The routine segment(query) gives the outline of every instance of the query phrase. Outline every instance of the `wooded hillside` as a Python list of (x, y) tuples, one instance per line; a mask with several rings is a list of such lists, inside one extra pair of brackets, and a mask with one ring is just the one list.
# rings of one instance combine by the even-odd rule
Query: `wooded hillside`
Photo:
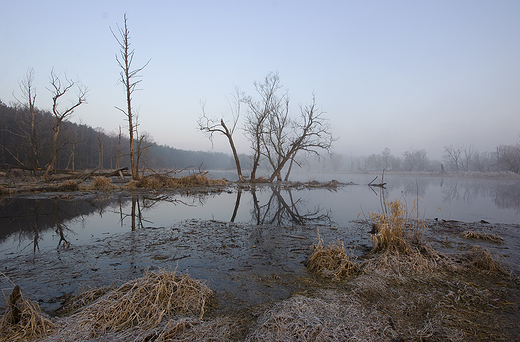
[[(29, 169), (42, 168), (50, 162), (54, 118), (51, 112), (35, 109), (34, 128), (36, 150), (32, 149), (31, 139), (30, 114), (29, 108), (17, 105), (7, 105), (0, 100), (0, 163), (7, 167), (17, 167)], [(115, 132), (110, 133), (100, 129), (95, 129), (87, 125), (64, 121), (58, 139), (58, 151), (56, 165), (57, 169), (81, 170), (99, 167), (103, 169), (113, 169), (129, 165), (129, 142), (122, 127), (122, 134)], [(164, 145), (159, 145), (154, 142), (152, 137), (145, 136), (141, 157), (142, 161), (141, 167), (156, 169), (165, 168), (171, 169), (175, 168), (198, 167), (202, 165), (202, 169), (234, 169), (234, 163), (230, 155), (224, 153), (180, 150)], [(241, 156), (245, 161), (248, 156)]]

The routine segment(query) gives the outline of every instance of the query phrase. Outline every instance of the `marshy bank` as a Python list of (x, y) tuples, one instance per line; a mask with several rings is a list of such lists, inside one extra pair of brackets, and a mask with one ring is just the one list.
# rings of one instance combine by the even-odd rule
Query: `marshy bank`
[[(13, 230), (3, 238), (1, 286), (5, 295), (3, 307), (7, 307), (9, 295), (16, 284), (21, 290), (21, 298), (37, 303), (49, 317), (34, 319), (35, 306), (18, 320), (19, 326), (48, 328), (48, 337), (40, 336), (38, 340), (70, 340), (73, 332), (78, 340), (140, 340), (145, 341), (176, 340), (345, 340), (354, 339), (382, 341), (413, 340), (513, 340), (518, 335), (519, 289), (518, 277), (519, 227), (514, 224), (456, 221), (451, 217), (425, 220), (424, 234), (414, 240), (397, 234), (397, 241), (408, 240), (411, 248), (383, 249), (386, 239), (380, 229), (392, 216), (382, 216), (375, 222), (369, 213), (382, 213), (379, 196), (366, 186), (348, 185), (331, 188), (247, 186), (244, 190), (231, 185), (203, 188), (189, 194), (157, 190), (93, 191), (21, 195), (1, 200), (5, 210), (13, 215), (1, 225)], [(113, 318), (99, 314), (95, 308), (132, 306), (159, 297), (161, 305), (139, 305), (151, 310), (143, 312), (132, 308), (128, 326), (122, 326)], [(192, 290), (183, 303), (191, 309), (183, 311), (176, 302), (182, 295), (165, 298), (160, 289), (184, 282)], [(319, 263), (327, 266), (322, 269), (310, 266), (320, 253), (334, 257)], [(18, 300), (20, 312), (27, 307)], [(179, 293), (171, 287), (165, 293)]]

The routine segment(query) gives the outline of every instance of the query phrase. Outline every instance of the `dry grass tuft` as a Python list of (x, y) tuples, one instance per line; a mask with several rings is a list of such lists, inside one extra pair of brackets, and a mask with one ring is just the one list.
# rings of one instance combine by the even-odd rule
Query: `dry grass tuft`
[(299, 295), (290, 298), (280, 303), (270, 310), (264, 313), (260, 319), (258, 327), (249, 335), (247, 341), (388, 341), (398, 336), (389, 327), (384, 316), (376, 310), (369, 310), (360, 302), (356, 296), (342, 294), (335, 291), (319, 291), (315, 299)]
[(313, 247), (314, 251), (308, 261), (308, 266), (310, 270), (317, 272), (327, 277), (335, 278), (341, 276), (346, 276), (355, 274), (359, 272), (359, 266), (346, 252), (343, 242), (339, 241), (333, 242), (326, 247), (323, 245), (323, 241), (318, 231), (318, 243)]
[(131, 179), (131, 180), (127, 181), (129, 182), (125, 184), (124, 185), (123, 187), (128, 190), (134, 190), (138, 189), (138, 187), (139, 181)]
[(142, 178), (137, 184), (137, 187), (142, 188), (154, 189), (163, 188), (183, 188), (187, 187), (208, 186), (218, 185), (223, 186), (227, 185), (226, 180), (222, 179), (214, 180), (210, 179), (204, 174), (196, 174), (177, 178), (156, 174)]
[(462, 265), (469, 268), (473, 267), (479, 269), (492, 272), (497, 272), (505, 274), (507, 273), (498, 260), (498, 258), (494, 259), (490, 251), (479, 246), (475, 246), (469, 253), (465, 253), (462, 255), (460, 257)]
[(157, 337), (154, 341), (158, 342), (169, 341), (225, 341), (230, 339), (234, 332), (234, 324), (229, 318), (225, 317), (226, 318), (217, 318), (212, 320), (206, 321), (190, 318), (183, 318), (175, 320), (170, 320), (159, 332), (155, 334)]
[[(129, 339), (136, 340), (135, 336), (139, 335), (148, 341), (151, 333), (156, 337), (162, 333), (166, 334), (164, 326), (168, 326), (165, 319), (174, 316), (196, 316), (193, 321), (200, 320), (204, 313), (206, 302), (213, 293), (209, 288), (199, 281), (192, 279), (188, 274), (182, 275), (162, 270), (152, 272), (147, 271), (144, 276), (128, 282), (99, 298), (73, 315), (57, 322), (57, 332), (44, 341), (89, 340), (93, 337), (103, 341), (124, 341)], [(79, 306), (100, 294), (95, 291), (87, 291), (77, 306)]]
[(80, 293), (74, 297), (66, 304), (65, 304), (61, 310), (61, 314), (69, 314), (74, 312), (83, 307), (84, 307), (93, 302), (114, 288), (108, 286), (104, 286), (99, 288), (90, 288)]
[(24, 297), (19, 287), (15, 286), (7, 302), (8, 306), (6, 311), (2, 317), (0, 323), (0, 341), (3, 342), (25, 341), (37, 338), (47, 334), (53, 331), (55, 327), (50, 318), (41, 311), (38, 304)]
[(78, 191), (79, 189), (78, 183), (76, 181), (72, 180), (68, 180), (64, 182), (57, 187), (57, 191)]
[[(370, 237), (374, 245), (372, 250), (373, 252), (388, 251), (393, 251), (401, 253), (410, 253), (414, 254), (424, 244), (422, 240), (423, 233), (426, 228), (426, 224), (422, 220), (408, 216), (404, 204), (398, 200), (394, 200), (389, 203), (384, 203), (384, 213), (369, 213), (369, 219), (375, 231)], [(418, 210), (416, 201), (412, 213)]]
[(471, 231), (465, 231), (461, 233), (461, 237), (468, 239), (478, 239), (488, 241), (494, 243), (501, 244), (505, 241), (504, 240), (503, 238), (497, 235), (483, 232)]
[(113, 179), (102, 176), (96, 176), (95, 178), (94, 176), (92, 183), (92, 187), (96, 189), (110, 189), (114, 188), (113, 183), (112, 185), (112, 180)]
[(157, 189), (166, 187), (166, 184), (169, 177), (157, 174), (152, 174), (154, 175), (147, 176), (140, 179), (137, 184), (137, 187), (142, 188), (153, 189)]
[(144, 328), (152, 328), (158, 325), (164, 317), (175, 314), (203, 316), (206, 300), (212, 295), (212, 291), (202, 283), (193, 279), (187, 274), (181, 275), (163, 270), (148, 272), (142, 277), (124, 284), (119, 288), (102, 297), (77, 314), (81, 326), (93, 332), (104, 332), (108, 330), (118, 331), (137, 326)]

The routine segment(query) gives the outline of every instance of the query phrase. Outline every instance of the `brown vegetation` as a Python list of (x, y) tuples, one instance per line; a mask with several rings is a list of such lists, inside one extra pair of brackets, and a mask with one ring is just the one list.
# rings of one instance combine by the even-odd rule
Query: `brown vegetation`
[(318, 231), (318, 243), (313, 248), (314, 251), (308, 261), (307, 266), (310, 270), (317, 272), (327, 277), (334, 277), (351, 275), (359, 272), (359, 266), (346, 252), (343, 242), (339, 241), (329, 243), (329, 245), (325, 247)]
[(0, 342), (6, 342), (23, 341), (33, 339), (39, 336), (52, 332), (55, 327), (50, 318), (41, 311), (38, 304), (26, 298), (18, 286), (15, 286), (9, 297), (7, 309), (0, 321)]
[(95, 189), (100, 189), (107, 190), (112, 189), (115, 187), (112, 183), (112, 179), (104, 176), (94, 176), (92, 180), (92, 187)]
[(478, 239), (487, 241), (499, 244), (502, 244), (504, 241), (504, 239), (497, 235), (489, 233), (473, 231), (465, 231), (461, 233), (461, 237), (468, 239)]
[[(71, 316), (60, 320), (54, 323), (40, 312), (38, 305), (22, 298), (16, 301), (20, 313), (17, 321), (13, 322), (11, 309), (3, 315), (1, 328), (2, 336), (1, 341), (16, 341), (48, 335), (46, 341), (83, 340), (101, 336), (110, 336), (108, 340), (116, 339), (124, 340), (129, 332), (135, 335), (139, 333), (156, 334), (166, 337), (176, 331), (182, 330), (187, 325), (199, 325), (204, 312), (207, 301), (214, 293), (202, 283), (193, 279), (187, 274), (181, 275), (163, 270), (154, 272), (146, 272), (144, 276), (128, 282), (102, 296), (87, 306), (82, 308)], [(86, 295), (78, 297), (79, 303), (88, 302), (100, 294), (99, 290), (90, 290)], [(175, 322), (171, 319), (176, 317), (194, 317), (189, 319), (184, 318)]]
[(423, 232), (426, 228), (426, 224), (418, 218), (414, 218), (407, 214), (405, 206), (402, 202), (397, 200), (387, 203), (383, 203), (383, 212), (369, 213), (369, 218), (374, 228), (374, 233), (370, 236), (373, 243), (373, 252), (379, 252), (388, 250), (403, 253), (414, 253), (416, 248), (420, 248), (423, 244), (422, 239)]
[[(294, 297), (280, 304), (272, 311), (265, 314), (260, 328), (265, 340), (346, 340), (354, 338), (370, 341), (408, 340), (413, 341), (464, 341), (472, 335), (483, 337), (493, 335), (499, 340), (506, 340), (519, 332), (515, 329), (506, 331), (502, 328), (513, 324), (506, 315), (516, 315), (510, 301), (515, 299), (502, 299), (513, 289), (518, 300), (518, 280), (508, 277), (501, 263), (486, 249), (476, 246), (468, 252), (450, 255), (437, 252), (425, 242), (422, 233), (426, 226), (424, 222), (406, 215), (403, 204), (396, 201), (386, 206), (386, 213), (370, 214), (371, 223), (375, 225), (372, 250), (361, 262), (348, 256), (342, 242), (337, 241), (324, 248), (320, 235), (307, 266), (318, 274), (338, 279), (342, 276), (356, 274), (355, 278), (348, 278), (346, 292), (343, 285), (332, 292), (335, 296), (323, 301), (324, 292), (318, 292), (314, 298)], [(504, 315), (496, 318), (499, 310)], [(500, 300), (507, 304), (500, 305)], [(516, 316), (512, 322), (518, 321)]]
[(223, 179), (213, 180), (209, 178), (204, 174), (195, 174), (187, 176), (182, 176), (177, 178), (158, 174), (154, 174), (143, 178), (134, 184), (138, 188), (155, 189), (164, 188), (168, 188), (172, 189), (181, 188), (191, 187), (212, 186), (216, 185), (221, 186), (227, 185), (227, 182)]

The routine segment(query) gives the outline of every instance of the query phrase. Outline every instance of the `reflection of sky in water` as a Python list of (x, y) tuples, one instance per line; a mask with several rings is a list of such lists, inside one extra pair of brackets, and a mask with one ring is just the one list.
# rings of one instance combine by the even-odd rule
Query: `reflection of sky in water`
[[(406, 203), (409, 211), (419, 194), (419, 208), (421, 217), (428, 219), (433, 218), (459, 220), (469, 222), (484, 220), (494, 223), (518, 223), (520, 219), (520, 197), (519, 192), (520, 182), (491, 179), (473, 179), (426, 177), (384, 176), (387, 187), (385, 194), (387, 201), (399, 199)], [(320, 215), (329, 213), (333, 225), (348, 226), (350, 221), (362, 218), (369, 213), (380, 209), (380, 188), (370, 188), (365, 185), (349, 185), (335, 191), (319, 188), (311, 190), (279, 190), (284, 202), (290, 206), (295, 202), (298, 213), (302, 215), (320, 208)], [(173, 202), (157, 202), (150, 207), (146, 207), (150, 202), (139, 200), (144, 227), (168, 227), (177, 222), (192, 219), (213, 220), (230, 222), (237, 198), (237, 192), (230, 193), (224, 192), (197, 198), (177, 195), (170, 198)], [(74, 244), (89, 243), (116, 233), (131, 231), (131, 221), (130, 217), (132, 202), (129, 198), (125, 198), (121, 206), (123, 214), (122, 223), (119, 201), (96, 202), (88, 214), (61, 220), (65, 228), (64, 233), (70, 243)], [(2, 230), (11, 232), (0, 235), (0, 255), (22, 251), (30, 253), (34, 246), (34, 223), (17, 223), (28, 225), (24, 228), (9, 226), (14, 224), (4, 213), (2, 218)], [(235, 219), (236, 223), (255, 224), (253, 194), (248, 190), (243, 190)], [(48, 219), (47, 225), (39, 234), (38, 248), (56, 247), (60, 239), (52, 219)], [(272, 217), (281, 203), (268, 187), (260, 187), (256, 192), (257, 203), (265, 212), (268, 202), (272, 205), (269, 212)], [(335, 179), (341, 182), (353, 182), (359, 184), (366, 184), (373, 179), (375, 175), (344, 175), (316, 174), (311, 176), (314, 180), (325, 181)], [(303, 176), (295, 174), (294, 181)], [(310, 175), (306, 175), (303, 180), (308, 180)], [(381, 182), (379, 176), (375, 183)], [(290, 225), (291, 221), (282, 223)]]

